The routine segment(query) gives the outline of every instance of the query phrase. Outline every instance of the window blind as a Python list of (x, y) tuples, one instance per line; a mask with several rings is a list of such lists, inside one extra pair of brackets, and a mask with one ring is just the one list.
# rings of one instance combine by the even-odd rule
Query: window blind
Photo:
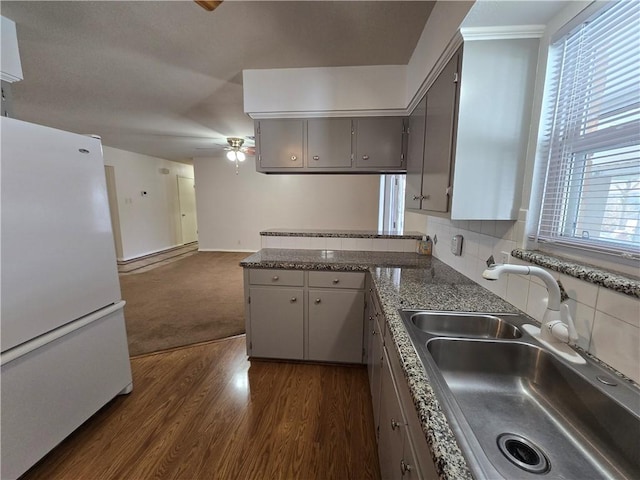
[(555, 42), (550, 50), (550, 74), (547, 82), (548, 94), (547, 116), (543, 119), (541, 184), (543, 189), (536, 239), (540, 242), (550, 242), (626, 256), (640, 257), (640, 1), (614, 1)]

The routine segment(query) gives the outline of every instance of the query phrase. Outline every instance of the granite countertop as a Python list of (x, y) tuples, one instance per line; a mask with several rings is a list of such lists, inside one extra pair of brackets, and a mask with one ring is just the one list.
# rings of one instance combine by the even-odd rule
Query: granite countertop
[(586, 264), (577, 263), (570, 260), (555, 256), (551, 256), (539, 251), (532, 251), (521, 249), (515, 249), (510, 253), (513, 257), (577, 278), (590, 283), (604, 287), (635, 298), (640, 298), (640, 278), (634, 277), (604, 270), (598, 267)]
[(263, 249), (243, 260), (240, 265), (247, 268), (270, 268), (320, 270), (371, 271), (373, 281), (411, 393), (416, 410), (439, 476), (446, 479), (472, 479), (472, 475), (423, 367), (412, 345), (399, 314), (398, 309), (420, 309), (520, 313), (516, 308), (434, 257), (418, 255), (414, 253), (268, 249)]
[(387, 231), (374, 230), (335, 230), (313, 229), (300, 229), (296, 230), (290, 229), (271, 229), (260, 232), (260, 236), (284, 236), (307, 237), (351, 238), (369, 238), (392, 239), (410, 239), (421, 240), (424, 234), (413, 231), (408, 231), (400, 234)]

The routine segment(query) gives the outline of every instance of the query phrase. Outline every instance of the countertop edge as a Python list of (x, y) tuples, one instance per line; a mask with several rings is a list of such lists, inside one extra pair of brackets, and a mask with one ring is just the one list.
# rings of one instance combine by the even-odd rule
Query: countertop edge
[(514, 249), (511, 253), (512, 256), (521, 260), (538, 265), (593, 284), (636, 298), (640, 298), (640, 280), (635, 279), (625, 275), (607, 271), (598, 267), (573, 261), (534, 250)]
[(368, 231), (336, 232), (310, 231), (276, 231), (266, 230), (259, 233), (262, 236), (293, 237), (308, 237), (331, 238), (365, 238), (388, 239), (396, 239), (400, 240), (404, 239), (421, 240), (424, 235), (417, 232), (409, 232), (406, 234), (398, 234), (383, 232)]

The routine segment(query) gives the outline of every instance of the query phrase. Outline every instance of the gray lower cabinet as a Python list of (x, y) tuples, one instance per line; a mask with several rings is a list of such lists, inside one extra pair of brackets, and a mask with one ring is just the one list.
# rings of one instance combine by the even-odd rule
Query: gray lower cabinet
[(405, 151), (404, 146), (406, 129), (405, 124), (405, 117), (365, 117), (353, 119), (356, 140), (355, 153), (354, 151), (356, 169), (378, 168), (383, 169), (387, 168), (400, 169), (405, 168)]
[(253, 357), (321, 361), (343, 363), (363, 363), (364, 294), (365, 272), (336, 272), (266, 269), (244, 269), (245, 282), (247, 347), (247, 354)]
[(367, 363), (374, 418), (374, 424), (378, 436), (379, 433), (379, 418), (381, 398), (381, 379), (384, 342), (384, 331), (381, 325), (382, 320), (380, 308), (375, 294), (371, 290), (368, 301), (369, 313), (367, 321), (368, 328), (367, 331)]
[[(369, 379), (372, 392), (373, 413), (377, 433), (380, 468), (382, 479), (399, 479), (408, 480), (417, 479), (434, 480), (438, 478), (420, 421), (417, 414), (392, 336), (381, 309), (378, 318), (369, 320), (369, 325), (374, 324), (384, 333), (380, 335), (374, 333), (368, 360)], [(376, 294), (370, 294), (375, 299)]]
[(308, 318), (308, 359), (318, 361), (329, 361), (345, 363), (361, 363), (363, 351), (363, 326), (364, 292), (353, 290), (331, 290), (309, 289), (308, 296), (309, 313)]
[[(403, 450), (406, 433), (406, 423), (403, 418), (402, 410), (398, 399), (399, 397), (392, 375), (388, 359), (385, 352), (381, 373), (381, 396), (379, 420), (379, 433), (378, 452), (381, 474), (381, 478), (388, 480), (402, 478), (403, 471), (401, 465), (403, 461)], [(405, 470), (413, 468), (405, 462)]]
[(303, 345), (304, 337), (304, 326), (303, 322), (304, 306), (304, 290), (300, 288), (266, 287), (251, 287), (250, 291), (251, 333), (251, 354), (256, 357), (275, 358), (304, 359)]
[(287, 170), (304, 168), (304, 130), (305, 124), (303, 120), (295, 119), (271, 119), (267, 121), (256, 121), (255, 125), (256, 135), (257, 166), (258, 170), (265, 169), (282, 169)]

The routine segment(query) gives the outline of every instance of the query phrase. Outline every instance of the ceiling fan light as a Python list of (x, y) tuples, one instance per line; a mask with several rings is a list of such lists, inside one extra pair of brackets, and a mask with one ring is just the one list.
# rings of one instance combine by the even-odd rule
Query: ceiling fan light
[(236, 153), (238, 161), (242, 162), (245, 161), (246, 157), (244, 153), (239, 151), (239, 152)]
[(234, 151), (229, 151), (228, 153), (227, 151), (226, 157), (231, 161), (236, 161), (236, 152)]

